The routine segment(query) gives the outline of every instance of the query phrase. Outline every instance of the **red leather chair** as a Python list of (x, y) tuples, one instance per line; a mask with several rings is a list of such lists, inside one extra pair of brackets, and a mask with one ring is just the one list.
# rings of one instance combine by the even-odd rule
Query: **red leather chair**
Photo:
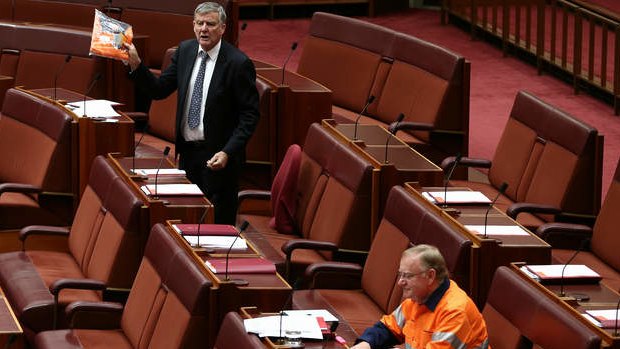
[(33, 347), (40, 349), (115, 348), (120, 349), (149, 348), (208, 348), (213, 339), (209, 337), (211, 326), (211, 283), (200, 260), (196, 260), (183, 241), (169, 233), (164, 225), (156, 223), (151, 230), (142, 261), (125, 306), (115, 303), (74, 302), (67, 309), (68, 315), (72, 320), (72, 329), (40, 332), (35, 338)]

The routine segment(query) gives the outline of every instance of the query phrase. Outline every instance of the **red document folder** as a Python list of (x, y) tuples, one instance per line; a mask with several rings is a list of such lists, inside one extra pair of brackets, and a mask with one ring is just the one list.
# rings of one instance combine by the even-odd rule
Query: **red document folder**
[(200, 224), (200, 232), (198, 232), (198, 224), (174, 224), (174, 226), (178, 231), (184, 235), (204, 235), (233, 236), (239, 234), (238, 230), (234, 226), (230, 225), (218, 224)]
[[(275, 264), (268, 260), (261, 258), (229, 258), (228, 271), (229, 274), (275, 274), (276, 272)], [(208, 268), (213, 272), (217, 274), (221, 274), (225, 273), (226, 267), (226, 258), (219, 258), (217, 259), (209, 259), (205, 261)]]

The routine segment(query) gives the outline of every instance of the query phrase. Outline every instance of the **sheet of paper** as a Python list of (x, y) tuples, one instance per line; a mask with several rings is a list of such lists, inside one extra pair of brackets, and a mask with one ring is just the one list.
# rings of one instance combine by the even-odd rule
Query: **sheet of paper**
[(260, 318), (244, 319), (245, 330), (250, 333), (254, 333), (261, 337), (284, 337), (293, 338), (322, 339), (322, 333), (316, 318), (305, 315), (282, 315), (284, 316), (276, 315), (277, 316), (259, 317)]
[(325, 309), (311, 309), (309, 310), (285, 310), (284, 313), (288, 315), (303, 315), (315, 317), (323, 317), (324, 321), (328, 322), (339, 321), (334, 315), (327, 310)]
[(478, 203), (485, 204), (491, 203), (491, 200), (486, 197), (483, 193), (476, 191), (469, 191), (465, 190), (463, 191), (448, 191), (445, 193), (441, 191), (423, 192), (422, 195), (428, 200), (434, 203), (446, 203), (450, 204), (469, 203)]
[(231, 244), (233, 249), (247, 249), (247, 244), (245, 239), (239, 238), (235, 241), (236, 236), (214, 236), (204, 235), (199, 238), (195, 235), (184, 235), (185, 240), (191, 245), (195, 247), (198, 243), (198, 239), (200, 242), (200, 246), (204, 247), (219, 248), (231, 248)]
[[(510, 235), (514, 236), (517, 235), (528, 236), (529, 232), (521, 227), (517, 225), (486, 225), (486, 235), (496, 235), (505, 236)], [(485, 230), (485, 225), (465, 225), (465, 227), (473, 233), (480, 235), (483, 235)]]
[(155, 194), (164, 196), (167, 195), (204, 195), (200, 189), (197, 185), (193, 184), (158, 184), (155, 191), (155, 185), (149, 185), (141, 186), (141, 190), (148, 195), (155, 195)]
[(93, 118), (110, 118), (119, 117), (120, 115), (114, 110), (112, 106), (120, 104), (119, 103), (106, 100), (87, 100), (86, 102), (82, 101), (73, 102), (67, 104), (67, 107), (72, 110), (73, 113), (79, 116), (84, 116), (84, 108), (86, 108), (86, 117)]
[[(174, 168), (163, 168), (159, 170), (159, 176), (185, 176), (186, 172), (183, 170), (178, 169)], [(157, 172), (157, 169), (135, 169), (135, 172), (140, 175), (145, 176), (155, 176)]]
[(525, 267), (534, 273), (542, 277), (555, 278), (562, 278), (562, 271), (564, 268), (564, 274), (563, 274), (565, 278), (574, 277), (600, 277), (600, 275), (586, 265), (572, 264), (567, 265), (563, 264), (554, 264), (550, 265), (526, 265)]

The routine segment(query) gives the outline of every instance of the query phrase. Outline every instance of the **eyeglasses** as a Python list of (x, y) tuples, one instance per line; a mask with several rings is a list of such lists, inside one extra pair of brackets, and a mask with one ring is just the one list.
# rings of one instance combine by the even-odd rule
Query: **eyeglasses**
[(429, 270), (427, 269), (417, 273), (401, 272), (399, 271), (397, 274), (397, 279), (409, 280), (410, 280), (417, 276), (427, 272)]

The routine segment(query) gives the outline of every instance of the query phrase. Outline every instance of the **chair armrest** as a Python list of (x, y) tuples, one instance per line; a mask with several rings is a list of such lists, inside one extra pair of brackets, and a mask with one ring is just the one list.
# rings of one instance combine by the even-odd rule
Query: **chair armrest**
[(335, 252), (338, 250), (338, 246), (331, 242), (320, 241), (305, 239), (292, 239), (283, 244), (281, 248), (282, 252), (286, 255), (285, 276), (288, 280), (290, 272), (291, 257), (294, 251), (298, 249), (309, 249), (319, 251), (330, 251)]
[[(462, 157), (458, 165), (461, 166), (479, 168), (490, 168), (492, 164), (491, 160), (476, 158)], [(456, 156), (451, 156), (444, 159), (441, 164), (440, 167), (445, 171), (451, 168), (456, 160)]]
[(516, 220), (518, 215), (524, 212), (535, 214), (557, 214), (561, 213), (561, 209), (557, 207), (550, 205), (539, 204), (523, 202), (518, 202), (513, 204), (506, 210), (506, 214), (511, 218)]
[(400, 122), (396, 121), (391, 123), (388, 127), (388, 131), (394, 134), (398, 131), (412, 130), (417, 131), (423, 131), (432, 130), (435, 128), (433, 124), (427, 123), (418, 122), (404, 121)]
[(243, 200), (253, 199), (270, 201), (271, 197), (271, 192), (266, 190), (243, 190), (238, 193), (238, 200), (240, 204)]
[(70, 304), (66, 307), (65, 312), (71, 328), (105, 329), (115, 329), (120, 328), (120, 322), (124, 306), (120, 303), (110, 302), (95, 302), (77, 301)]
[(344, 289), (357, 289), (361, 288), (361, 278), (363, 271), (363, 267), (357, 264), (341, 262), (321, 262), (319, 263), (314, 263), (307, 267), (304, 276), (304, 282), (306, 287), (311, 288)]
[(35, 225), (25, 227), (20, 230), (18, 238), (22, 244), (22, 251), (25, 251), (26, 240), (29, 236), (34, 235), (59, 236), (69, 236), (70, 229), (65, 227), (45, 226)]
[[(4, 97), (7, 91), (14, 86), (15, 80), (14, 82), (14, 77), (0, 75), (0, 102), (4, 102), (3, 101)], [(0, 103), (0, 107), (2, 104)]]
[(75, 279), (63, 278), (55, 281), (50, 285), (49, 289), (51, 294), (57, 298), (60, 292), (64, 289), (71, 289), (94, 290), (98, 290), (102, 291), (106, 288), (106, 284), (102, 281), (93, 279)]
[(71, 279), (66, 278), (62, 279), (58, 279), (51, 284), (49, 288), (50, 292), (54, 297), (53, 312), (53, 325), (52, 329), (57, 329), (58, 320), (58, 316), (59, 296), (61, 290), (69, 288), (73, 289), (94, 290), (104, 290), (106, 286), (105, 283), (99, 280), (89, 279)]
[(536, 231), (536, 234), (555, 248), (561, 248), (576, 249), (580, 248), (589, 249), (589, 246), (584, 246), (583, 242), (591, 239), (593, 231), (591, 227), (585, 225), (577, 224), (552, 222), (554, 223), (546, 223), (538, 227)]
[(15, 183), (2, 183), (0, 186), (0, 196), (5, 192), (11, 192), (29, 194), (34, 194), (39, 193), (43, 190), (40, 188), (29, 184)]
[(130, 112), (123, 112), (134, 121), (145, 121), (149, 119), (149, 117), (147, 113), (143, 112), (137, 112), (134, 111)]

